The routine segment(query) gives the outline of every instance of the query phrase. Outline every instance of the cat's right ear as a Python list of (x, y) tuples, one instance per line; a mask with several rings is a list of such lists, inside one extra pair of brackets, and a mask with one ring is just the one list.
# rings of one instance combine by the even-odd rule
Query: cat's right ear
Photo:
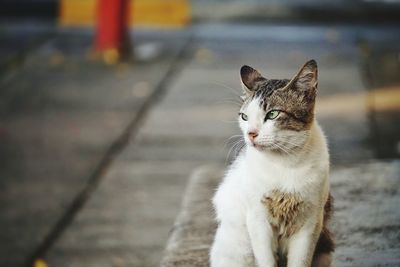
[(242, 87), (245, 94), (249, 95), (257, 91), (258, 87), (258, 82), (266, 79), (258, 72), (258, 71), (249, 66), (245, 65), (241, 67), (240, 72), (241, 79), (242, 83)]

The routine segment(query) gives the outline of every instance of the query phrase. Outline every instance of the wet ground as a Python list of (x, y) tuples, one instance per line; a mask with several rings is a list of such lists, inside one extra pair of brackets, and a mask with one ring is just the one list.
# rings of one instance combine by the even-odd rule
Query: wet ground
[[(382, 205), (384, 213), (369, 213), (375, 216), (392, 214), (389, 222), (382, 219), (377, 227), (372, 223), (380, 219), (375, 218), (350, 239), (339, 233), (342, 263), (348, 258), (347, 247), (361, 255), (363, 251), (379, 251), (382, 260), (385, 247), (388, 254), (399, 252), (398, 222), (399, 214), (395, 208), (399, 200), (397, 191), (389, 188), (397, 185), (399, 179), (398, 165), (390, 166), (400, 157), (400, 31), (398, 25), (302, 25), (222, 24), (200, 24), (178, 32), (141, 32), (134, 36), (135, 44), (152, 44), (163, 51), (156, 56), (132, 63), (109, 67), (92, 62), (86, 58), (93, 33), (86, 31), (44, 31), (43, 40), (27, 51), (17, 65), (11, 64), (12, 58), (3, 61), (0, 86), (0, 121), (1, 227), (0, 266), (23, 266), (34, 257), (42, 257), (53, 266), (157, 266), (174, 219), (178, 211), (187, 178), (195, 167), (210, 163), (225, 164), (229, 149), (223, 145), (228, 137), (238, 132), (235, 120), (237, 108), (232, 100), (239, 91), (238, 71), (244, 63), (258, 68), (269, 77), (290, 78), (308, 58), (316, 58), (320, 69), (317, 114), (329, 140), (335, 174), (333, 184), (339, 196), (349, 196), (342, 204), (347, 207), (353, 202), (376, 193), (374, 209)], [(10, 44), (21, 48), (19, 37), (12, 38), (12, 30), (1, 36), (10, 41), (1, 53), (10, 55)], [(339, 211), (339, 226), (344, 227), (353, 214)], [(376, 185), (369, 173), (383, 173), (382, 184)], [(382, 159), (390, 165), (379, 164), (359, 168), (355, 167)], [(349, 180), (349, 174), (366, 178), (356, 181)], [(392, 257), (391, 267), (398, 263), (397, 258)], [(360, 221), (367, 220), (365, 213), (361, 212)], [(363, 266), (374, 266), (380, 262), (374, 261)], [(372, 240), (385, 239), (375, 246)], [(127, 137), (135, 137), (130, 144)], [(369, 207), (360, 205), (362, 211)], [(360, 180), (369, 185), (364, 187)]]

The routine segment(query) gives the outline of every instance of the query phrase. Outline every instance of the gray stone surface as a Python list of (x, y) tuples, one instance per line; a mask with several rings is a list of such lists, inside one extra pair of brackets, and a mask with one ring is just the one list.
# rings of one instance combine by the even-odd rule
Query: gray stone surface
[(187, 185), (179, 214), (176, 219), (161, 262), (161, 267), (186, 266), (209, 266), (209, 252), (216, 228), (216, 224), (214, 217), (213, 208), (210, 201), (223, 174), (223, 169), (213, 166), (203, 166), (193, 171)]
[[(174, 35), (174, 46), (170, 46), (167, 41), (153, 36), (149, 41), (158, 43), (163, 49), (159, 55), (151, 61), (134, 64), (122, 64), (114, 67), (110, 67), (85, 59), (92, 43), (92, 34), (72, 31), (58, 33), (29, 54), (18, 68), (10, 68), (1, 73), (0, 90), (0, 169), (1, 180), (0, 207), (1, 212), (0, 225), (2, 232), (0, 240), (0, 266), (22, 266), (50, 233), (76, 196), (85, 186), (87, 181), (111, 144), (116, 140), (135, 117), (137, 112), (161, 81), (184, 42), (183, 36)], [(147, 40), (139, 37), (138, 44)]]
[[(330, 227), (334, 234), (337, 247), (334, 256), (333, 266), (400, 266), (400, 212), (398, 208), (400, 204), (399, 190), (400, 182), (400, 160), (385, 162), (379, 161), (355, 164), (351, 166), (335, 168), (331, 173), (331, 191), (334, 197), (334, 213)], [(216, 225), (213, 219), (214, 215), (210, 200), (222, 176), (223, 168), (218, 168), (214, 166), (204, 166), (194, 171), (189, 180), (180, 212), (174, 224), (161, 265), (165, 267), (174, 266), (208, 266), (208, 253), (211, 246)]]
[(46, 23), (42, 23), (39, 21), (28, 21), (20, 22), (22, 21), (15, 22), (17, 21), (10, 22), (0, 16), (0, 78), (3, 70), (18, 67), (24, 57), (30, 53), (30, 51), (42, 43), (51, 36), (55, 29), (54, 24)]
[(170, 225), (179, 209), (181, 199), (180, 194), (185, 184), (187, 173), (199, 163), (193, 162), (181, 162), (148, 160), (139, 162), (128, 161), (119, 161), (107, 174), (102, 184), (59, 241), (49, 253), (46, 259), (51, 266), (158, 266)]
[(362, 163), (334, 168), (331, 175), (332, 193), (335, 200), (335, 212), (333, 222), (333, 229), (337, 242), (337, 249), (335, 255), (334, 266), (400, 266), (400, 212), (398, 208), (400, 204), (399, 190), (400, 180), (400, 160), (391, 161), (375, 161), (367, 163)]

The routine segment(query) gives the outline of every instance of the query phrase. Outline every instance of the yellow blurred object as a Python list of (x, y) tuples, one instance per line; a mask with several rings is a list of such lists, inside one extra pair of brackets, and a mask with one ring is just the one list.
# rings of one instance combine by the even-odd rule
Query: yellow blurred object
[(205, 48), (199, 48), (196, 52), (195, 57), (199, 62), (206, 63), (213, 61), (214, 55), (213, 57), (213, 53), (209, 50)]
[(396, 86), (391, 87), (381, 88), (380, 88), (376, 90), (373, 90), (369, 92), (370, 102), (369, 104), (371, 109), (375, 111), (400, 111), (400, 87)]
[(48, 267), (47, 263), (43, 260), (41, 259), (36, 259), (34, 262), (34, 263), (33, 267)]
[[(170, 27), (182, 27), (188, 25), (191, 20), (191, 16), (189, 0), (131, 0), (129, 7), (129, 24), (137, 26)], [(59, 21), (62, 26), (91, 26), (95, 25), (97, 8), (96, 7), (97, 0), (60, 0), (60, 14)]]
[(400, 111), (400, 87), (393, 86), (393, 87), (376, 88), (367, 92), (364, 91), (352, 94), (347, 93), (337, 94), (330, 96), (321, 96), (317, 102), (317, 112), (322, 116), (353, 116), (359, 114), (364, 114), (368, 110), (375, 112), (396, 112)]
[(108, 65), (114, 65), (118, 63), (119, 63), (121, 55), (120, 54), (118, 50), (113, 48), (111, 48), (103, 51), (101, 51), (89, 50), (87, 57), (90, 60), (100, 60), (107, 64)]
[(104, 62), (110, 65), (116, 64), (118, 61), (120, 57), (120, 55), (117, 49), (109, 49), (102, 52)]
[(96, 18), (96, 0), (60, 0), (60, 10), (59, 21), (61, 25), (70, 26), (87, 26), (94, 25)]

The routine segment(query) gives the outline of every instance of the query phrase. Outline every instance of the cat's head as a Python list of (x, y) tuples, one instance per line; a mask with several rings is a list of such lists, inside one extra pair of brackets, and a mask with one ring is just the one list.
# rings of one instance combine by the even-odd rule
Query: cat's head
[(317, 86), (317, 63), (313, 60), (309, 60), (291, 80), (287, 79), (269, 79), (264, 77), (256, 70), (246, 65), (241, 68), (240, 72), (244, 94), (242, 98), (243, 104), (239, 113), (239, 124), (244, 136), (246, 143), (260, 151), (268, 151), (284, 153), (289, 153), (304, 146), (310, 133), (310, 129), (314, 121), (314, 110)]

